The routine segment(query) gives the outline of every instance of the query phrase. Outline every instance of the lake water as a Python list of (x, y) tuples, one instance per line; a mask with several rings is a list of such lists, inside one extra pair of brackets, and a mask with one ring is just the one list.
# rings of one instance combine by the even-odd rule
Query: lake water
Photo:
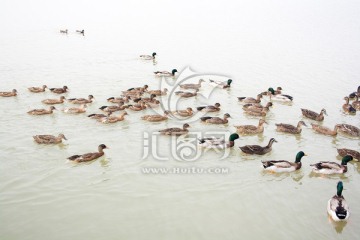
[[(324, 107), (327, 111), (323, 125), (331, 128), (338, 123), (347, 123), (360, 127), (360, 114), (349, 116), (342, 113), (343, 97), (356, 90), (360, 83), (360, 17), (360, 2), (327, 0), (311, 1), (255, 1), (183, 2), (161, 1), (155, 3), (144, 1), (121, 2), (113, 1), (23, 1), (5, 2), (0, 12), (1, 37), (0, 42), (0, 91), (18, 90), (18, 97), (0, 99), (1, 148), (0, 181), (0, 239), (220, 239), (357, 239), (360, 221), (359, 186), (360, 165), (356, 162), (350, 162), (345, 175), (324, 176), (312, 174), (309, 164), (321, 161), (340, 161), (336, 148), (360, 149), (359, 139), (352, 139), (342, 135), (330, 137), (314, 133), (310, 126), (311, 121), (302, 118), (300, 107), (320, 112)], [(241, 136), (230, 152), (205, 151), (196, 159), (178, 159), (179, 152), (188, 153), (194, 141), (191, 137), (177, 139), (184, 148), (172, 151), (173, 138), (151, 134), (157, 130), (184, 124), (176, 120), (157, 123), (144, 122), (139, 118), (154, 111), (134, 112), (129, 109), (125, 121), (108, 126), (87, 118), (86, 114), (70, 115), (56, 110), (52, 116), (31, 116), (25, 113), (31, 109), (47, 107), (40, 100), (60, 97), (52, 92), (33, 94), (26, 89), (31, 86), (70, 87), (66, 97), (86, 97), (91, 93), (96, 99), (88, 108), (87, 113), (99, 112), (98, 107), (105, 105), (108, 97), (119, 96), (122, 90), (148, 84), (150, 89), (159, 89), (165, 82), (153, 76), (153, 71), (174, 69), (180, 70), (179, 79), (195, 74), (188, 82), (196, 82), (199, 78), (220, 80), (233, 79), (231, 90), (214, 89), (207, 83), (203, 83), (202, 96), (182, 100), (168, 95), (161, 98), (164, 105), (178, 103), (181, 108), (221, 102), (222, 109), (218, 116), (228, 113), (232, 116), (227, 126), (208, 125), (189, 119), (190, 130), (196, 134), (231, 133), (235, 131), (234, 124), (257, 124), (259, 118), (246, 116), (237, 100), (238, 96), (254, 96), (270, 87), (282, 86), (284, 93), (294, 96), (292, 105), (275, 103), (266, 119), (268, 123), (263, 134), (252, 136)], [(336, 184), (340, 179), (344, 182), (344, 195), (350, 206), (351, 215), (347, 223), (335, 224), (329, 220), (326, 211), (327, 200), (336, 193)], [(300, 149), (309, 155), (303, 158), (303, 168), (293, 173), (270, 174), (263, 171), (260, 160), (283, 159), (292, 161)], [(103, 158), (90, 163), (77, 165), (67, 162), (66, 158), (72, 155), (95, 151), (101, 142), (110, 147)], [(272, 152), (263, 156), (247, 156), (237, 147), (249, 144), (266, 145), (271, 137), (276, 138)], [(60, 145), (50, 146), (38, 145), (32, 140), (32, 135), (64, 133), (69, 140)], [(145, 174), (144, 169), (160, 167), (166, 169), (222, 170), (226, 173), (199, 173)], [(295, 124), (302, 119), (308, 124), (299, 136), (277, 133), (275, 123)], [(156, 51), (158, 64), (137, 59), (140, 54), (149, 54)], [(58, 30), (69, 28), (69, 35), (60, 34)], [(85, 36), (75, 33), (75, 29), (85, 29)], [(144, 157), (147, 149), (157, 151)], [(59, 109), (73, 105), (65, 102)], [(175, 80), (167, 82), (169, 89)]]

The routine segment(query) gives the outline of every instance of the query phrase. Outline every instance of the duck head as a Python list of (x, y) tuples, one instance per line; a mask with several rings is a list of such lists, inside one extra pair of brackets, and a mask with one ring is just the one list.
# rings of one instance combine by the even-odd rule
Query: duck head
[(353, 157), (349, 155), (347, 155), (343, 157), (342, 160), (341, 165), (347, 165), (348, 162), (353, 160)]
[(301, 162), (301, 160), (303, 156), (308, 156), (302, 151), (301, 151), (297, 153), (295, 162), (297, 163)]
[(178, 72), (177, 69), (173, 69), (172, 71), (172, 75), (175, 75), (176, 72)]
[(232, 79), (228, 79), (227, 81), (227, 85), (230, 86), (232, 82)]

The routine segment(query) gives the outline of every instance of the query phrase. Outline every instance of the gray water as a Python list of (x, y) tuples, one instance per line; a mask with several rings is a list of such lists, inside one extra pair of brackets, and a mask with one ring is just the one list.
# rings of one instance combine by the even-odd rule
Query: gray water
[[(314, 133), (310, 127), (304, 129), (299, 137), (275, 132), (275, 123), (296, 123), (302, 119), (310, 126), (311, 121), (302, 118), (300, 108), (307, 108), (316, 111), (326, 108), (328, 115), (322, 125), (332, 127), (338, 123), (348, 123), (360, 127), (360, 115), (348, 116), (342, 112), (343, 97), (355, 90), (360, 83), (360, 33), (359, 2), (327, 0), (311, 1), (223, 1), (219, 2), (161, 1), (154, 3), (143, 1), (122, 2), (112, 1), (5, 1), (0, 10), (0, 91), (18, 90), (18, 96), (13, 98), (0, 98), (1, 149), (0, 200), (0, 239), (180, 239), (356, 239), (360, 222), (359, 187), (360, 165), (356, 162), (350, 162), (345, 175), (324, 176), (312, 174), (310, 164), (319, 161), (340, 161), (336, 148), (344, 147), (360, 150), (359, 140), (341, 135), (330, 137)], [(50, 116), (31, 116), (25, 113), (34, 108), (43, 108), (42, 99), (60, 97), (50, 92), (34, 94), (27, 91), (27, 87), (46, 85), (53, 87), (69, 86), (70, 90), (65, 97), (85, 97), (91, 93), (96, 99), (88, 108), (87, 113), (99, 112), (98, 107), (109, 104), (105, 100), (131, 87), (148, 84), (150, 89), (159, 89), (164, 82), (151, 73), (157, 70), (170, 70), (177, 67), (182, 77), (191, 73), (189, 68), (199, 75), (189, 80), (196, 83), (198, 78), (233, 79), (232, 90), (215, 90), (208, 99), (201, 97), (182, 100), (170, 95), (161, 98), (164, 104), (177, 102), (182, 107), (221, 103), (222, 109), (218, 116), (228, 112), (232, 117), (228, 125), (214, 126), (192, 121), (190, 131), (203, 134), (214, 131), (232, 133), (238, 124), (257, 124), (258, 118), (246, 116), (237, 100), (237, 96), (254, 96), (270, 87), (280, 86), (295, 99), (291, 105), (275, 103), (266, 119), (268, 123), (263, 134), (252, 136), (240, 136), (231, 152), (206, 151), (196, 160), (177, 160), (171, 153), (171, 137), (158, 137), (158, 154), (169, 159), (161, 160), (150, 154), (144, 158), (144, 135), (172, 126), (181, 126), (182, 122), (174, 120), (158, 123), (143, 122), (140, 117), (153, 111), (135, 112), (129, 111), (125, 121), (110, 125), (105, 125), (87, 118), (85, 114), (69, 115), (57, 110)], [(343, 193), (349, 204), (351, 214), (347, 223), (335, 224), (327, 218), (326, 203), (335, 193), (338, 180), (344, 181), (345, 189)], [(309, 155), (303, 158), (303, 168), (294, 173), (270, 174), (262, 171), (261, 160), (284, 159), (292, 161), (300, 149)], [(212, 169), (224, 169), (228, 173), (146, 174), (142, 171), (148, 167)], [(95, 151), (101, 142), (110, 147), (103, 158), (89, 163), (76, 165), (66, 161), (68, 156)], [(272, 152), (263, 156), (246, 156), (237, 147), (249, 144), (266, 145), (271, 136), (277, 139)], [(37, 145), (32, 139), (32, 135), (64, 133), (69, 140), (58, 146)], [(139, 60), (137, 55), (148, 54), (157, 51), (157, 64)], [(200, 93), (205, 96), (214, 89), (205, 82)], [(60, 34), (59, 29), (69, 28), (69, 35)], [(75, 33), (75, 29), (85, 29), (85, 36)], [(182, 143), (189, 143), (191, 139), (181, 137)], [(58, 109), (73, 105), (66, 103)], [(177, 80), (169, 80), (169, 86)]]

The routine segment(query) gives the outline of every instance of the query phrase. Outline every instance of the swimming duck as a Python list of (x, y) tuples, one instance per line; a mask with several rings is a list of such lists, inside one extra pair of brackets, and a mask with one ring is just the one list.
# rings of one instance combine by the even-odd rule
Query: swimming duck
[(119, 121), (123, 121), (125, 119), (125, 115), (128, 115), (127, 111), (120, 114), (121, 115), (115, 116), (110, 116), (110, 114), (107, 116), (100, 118), (99, 118), (96, 120), (102, 123), (115, 123)]
[(92, 103), (93, 100), (91, 99), (94, 99), (93, 95), (89, 95), (88, 98), (89, 99), (81, 98), (72, 98), (68, 99), (68, 101), (74, 104), (83, 104)]
[(49, 110), (43, 109), (34, 109), (27, 112), (28, 114), (33, 115), (39, 115), (52, 114), (54, 109), (55, 110), (57, 109), (53, 106), (50, 106)]
[(94, 119), (98, 119), (108, 117), (112, 114), (112, 112), (108, 112), (105, 116), (105, 114), (91, 114), (86, 117), (88, 117)]
[(27, 89), (31, 92), (35, 93), (44, 92), (47, 87), (48, 86), (44, 85), (41, 87), (30, 87)]
[(91, 153), (87, 153), (82, 155), (74, 155), (68, 158), (67, 159), (71, 160), (69, 161), (73, 161), (78, 163), (91, 161), (96, 159), (104, 155), (104, 149), (108, 149), (108, 147), (104, 144), (100, 144), (98, 147), (98, 152)]
[(82, 113), (86, 112), (87, 105), (86, 104), (82, 104), (79, 108), (66, 108), (61, 110), (65, 113), (68, 113), (73, 114)]
[(169, 128), (161, 130), (159, 130), (160, 133), (166, 135), (179, 135), (186, 134), (188, 133), (188, 129), (186, 129), (190, 127), (190, 125), (186, 123), (183, 126), (183, 128), (176, 128), (178, 127), (173, 128)]
[(333, 131), (329, 128), (324, 126), (321, 126), (317, 124), (311, 123), (313, 130), (314, 130), (319, 133), (322, 134), (326, 135), (335, 136), (337, 135), (337, 132), (338, 126), (335, 126)]
[(360, 160), (360, 152), (353, 150), (345, 148), (341, 148), (343, 149), (337, 149), (338, 154), (342, 157), (346, 157), (344, 156), (349, 155), (353, 157), (353, 158), (358, 160), (359, 162)]
[(356, 113), (356, 109), (350, 104), (349, 103), (349, 99), (348, 97), (344, 97), (344, 99), (346, 102), (342, 107), (344, 112), (347, 113), (351, 114), (355, 114)]
[(236, 131), (241, 134), (255, 134), (262, 133), (264, 130), (264, 123), (268, 123), (263, 119), (260, 119), (258, 125), (258, 126), (251, 125), (247, 125), (233, 126), (237, 129)]
[(150, 102), (154, 102), (158, 99), (154, 99), (156, 98), (156, 95), (155, 94), (151, 94), (150, 97), (145, 98), (141, 97), (136, 99), (133, 99), (134, 102), (137, 102), (142, 101), (147, 103)]
[(152, 55), (140, 55), (140, 58), (143, 60), (154, 60), (156, 55), (157, 55), (156, 52), (153, 52)]
[[(359, 111), (360, 111), (360, 104), (359, 97), (357, 96), (354, 97), (356, 98), (352, 103), (352, 107)], [(360, 94), (359, 95), (360, 97)]]
[(145, 106), (149, 108), (155, 108), (159, 106), (160, 105), (160, 101), (159, 101), (155, 99), (153, 100), (155, 101), (149, 102), (145, 102)]
[(113, 112), (123, 110), (129, 107), (131, 105), (124, 105), (124, 102), (119, 102), (117, 106), (116, 105), (110, 106), (103, 106), (99, 108), (101, 110), (107, 112)]
[(199, 146), (210, 149), (214, 149), (212, 148), (219, 149), (232, 148), (235, 144), (235, 140), (238, 139), (239, 139), (239, 135), (235, 133), (234, 133), (229, 136), (229, 142), (227, 142), (222, 138), (218, 138), (214, 137), (198, 139), (199, 141)]
[(14, 89), (10, 92), (0, 92), (0, 96), (3, 97), (8, 97), (17, 96), (17, 91), (18, 90)]
[(269, 107), (265, 107), (261, 109), (251, 108), (253, 109), (246, 109), (244, 112), (245, 114), (253, 116), (266, 116), (269, 110)]
[(327, 211), (333, 220), (337, 222), (342, 221), (346, 221), (349, 217), (350, 213), (349, 211), (349, 207), (345, 199), (342, 194), (343, 188), (343, 184), (340, 180), (337, 184), (337, 193), (331, 198), (329, 200), (327, 204)]
[(186, 108), (186, 110), (181, 110), (173, 111), (172, 114), (181, 116), (182, 117), (186, 117), (191, 116), (193, 115), (193, 111), (191, 107), (187, 107), (189, 108)]
[(60, 99), (46, 99), (41, 101), (42, 103), (47, 104), (60, 104), (64, 103), (65, 98), (64, 96), (60, 96)]
[(67, 140), (67, 138), (63, 135), (65, 134), (59, 134), (57, 137), (52, 135), (37, 135), (33, 136), (34, 139), (37, 143), (42, 144), (55, 144), (62, 143), (62, 139)]
[(220, 103), (216, 103), (213, 105), (203, 106), (197, 107), (198, 112), (199, 111), (206, 112), (216, 112), (220, 111), (220, 105), (221, 107)]
[(166, 95), (168, 91), (167, 87), (166, 89), (165, 87), (163, 91), (161, 90), (151, 90), (147, 92), (151, 95), (152, 94), (153, 94), (157, 96), (164, 95)]
[(302, 130), (301, 126), (307, 126), (304, 121), (299, 121), (296, 127), (294, 126), (293, 125), (280, 123), (281, 124), (275, 124), (277, 128), (276, 130), (280, 132), (284, 132), (294, 134), (300, 134)]
[(251, 97), (236, 97), (239, 99), (237, 100), (243, 103), (260, 103), (261, 101), (262, 95), (260, 94), (258, 94), (256, 99)]
[(229, 115), (231, 114), (225, 113), (227, 114), (224, 114), (223, 118), (217, 117), (202, 117), (199, 119), (203, 122), (214, 124), (227, 124), (228, 122), (228, 118), (232, 117)]
[(169, 112), (168, 111), (164, 111), (164, 115), (158, 115), (160, 114), (154, 115), (145, 115), (140, 118), (143, 120), (144, 120), (152, 122), (156, 122), (163, 121), (168, 119)]
[(349, 98), (351, 98), (351, 99), (356, 97), (356, 96), (360, 97), (360, 86), (358, 86), (357, 92), (352, 92), (354, 93), (349, 94)]
[(132, 105), (128, 105), (128, 107), (130, 110), (137, 111), (141, 111), (147, 108), (145, 103), (140, 101), (138, 104)]
[(143, 93), (147, 91), (148, 89), (148, 85), (144, 85), (143, 87), (136, 87), (130, 88), (126, 91), (123, 91), (123, 93), (126, 92), (138, 92)]
[(201, 83), (206, 81), (202, 80), (204, 79), (200, 79), (198, 82), (198, 84), (182, 84), (178, 85), (181, 87), (179, 88), (188, 89), (196, 89), (194, 90), (199, 89), (201, 88)]
[(68, 29), (62, 30), (61, 28), (60, 33), (67, 34), (68, 34)]
[(294, 163), (286, 160), (274, 160), (262, 161), (262, 164), (265, 170), (273, 172), (279, 172), (277, 173), (284, 172), (291, 172), (300, 169), (302, 165), (301, 160), (303, 156), (308, 156), (302, 151), (301, 151), (297, 153), (296, 158)]
[(338, 126), (338, 131), (339, 131), (345, 134), (355, 137), (359, 137), (360, 135), (360, 129), (352, 125), (346, 124), (338, 124), (335, 126)]
[(293, 101), (293, 97), (289, 95), (283, 94), (276, 94), (275, 90), (273, 88), (269, 88), (268, 91), (269, 97), (270, 95), (270, 100), (272, 101), (287, 102), (291, 102)]
[(171, 72), (165, 71), (157, 71), (153, 73), (158, 77), (174, 77), (176, 72), (178, 72), (177, 69), (173, 69)]
[(77, 33), (84, 35), (84, 30), (76, 30), (76, 34)]
[(54, 93), (61, 94), (67, 92), (68, 88), (67, 86), (63, 86), (63, 88), (50, 88), (49, 90)]
[(179, 91), (175, 92), (175, 94), (183, 98), (187, 98), (197, 96), (197, 91), (198, 93), (199, 89), (196, 89), (195, 92), (187, 92)]
[(130, 97), (126, 96), (126, 97), (117, 98), (113, 97), (108, 98), (107, 101), (113, 103), (123, 103), (123, 105), (126, 101), (126, 103), (129, 102)]
[(211, 79), (209, 80), (211, 84), (212, 82), (216, 87), (226, 89), (226, 88), (230, 88), (231, 87), (232, 79), (228, 79), (228, 80), (224, 82), (215, 80), (211, 80)]
[(327, 115), (326, 110), (324, 109), (321, 110), (320, 114), (317, 113), (313, 111), (306, 109), (301, 109), (302, 113), (303, 116), (317, 121), (323, 121), (324, 119), (324, 114)]
[(278, 142), (273, 138), (272, 137), (269, 141), (268, 145), (263, 147), (258, 145), (247, 145), (240, 147), (241, 151), (247, 154), (252, 154), (263, 155), (271, 151), (272, 149), (272, 145), (274, 142)]
[(265, 107), (266, 107), (270, 108), (273, 104), (272, 102), (268, 102), (265, 106), (260, 105), (262, 104), (256, 103), (249, 103), (242, 106), (243, 110), (250, 110), (248, 111), (256, 110), (254, 111), (260, 110), (260, 111)]
[(353, 160), (353, 157), (349, 155), (346, 155), (346, 156), (342, 158), (341, 164), (334, 162), (323, 161), (309, 165), (313, 167), (312, 171), (313, 170), (315, 173), (328, 174), (339, 174), (346, 173), (348, 169), (347, 168), (347, 164), (348, 162)]

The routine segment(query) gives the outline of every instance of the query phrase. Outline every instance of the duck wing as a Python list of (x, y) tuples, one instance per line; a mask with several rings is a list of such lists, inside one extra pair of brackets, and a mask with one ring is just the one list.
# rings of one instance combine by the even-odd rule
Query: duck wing
[(320, 170), (321, 169), (330, 169), (341, 170), (341, 165), (337, 163), (333, 162), (319, 162), (317, 163), (309, 165), (314, 167), (315, 167), (315, 168)]
[(278, 168), (288, 168), (293, 167), (293, 163), (290, 162), (285, 160), (271, 160), (267, 161), (262, 161), (263, 167), (266, 168), (273, 166), (277, 167)]
[(293, 130), (297, 130), (298, 129), (294, 126), (293, 125), (280, 123), (281, 124), (275, 124), (277, 127), (289, 129)]

